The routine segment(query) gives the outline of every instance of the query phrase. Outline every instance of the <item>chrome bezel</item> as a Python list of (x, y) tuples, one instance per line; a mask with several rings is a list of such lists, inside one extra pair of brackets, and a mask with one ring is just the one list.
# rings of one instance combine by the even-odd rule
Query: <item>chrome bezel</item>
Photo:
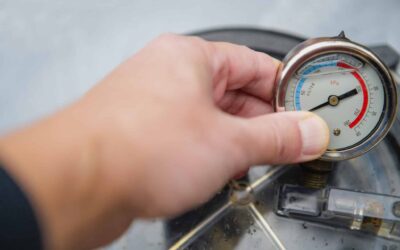
[(280, 67), (276, 78), (275, 103), (275, 112), (285, 111), (285, 95), (289, 82), (296, 71), (307, 62), (319, 56), (334, 53), (342, 53), (351, 55), (362, 60), (370, 64), (378, 71), (383, 83), (385, 98), (383, 113), (380, 122), (372, 133), (364, 141), (349, 148), (341, 150), (328, 150), (321, 156), (320, 160), (331, 161), (336, 161), (350, 159), (361, 155), (367, 152), (377, 145), (386, 135), (390, 129), (395, 119), (397, 106), (397, 98), (396, 85), (392, 75), (386, 65), (372, 52), (367, 48), (359, 44), (353, 42), (342, 36), (330, 38), (317, 38), (308, 40), (300, 44), (293, 49), (288, 54), (283, 61)]

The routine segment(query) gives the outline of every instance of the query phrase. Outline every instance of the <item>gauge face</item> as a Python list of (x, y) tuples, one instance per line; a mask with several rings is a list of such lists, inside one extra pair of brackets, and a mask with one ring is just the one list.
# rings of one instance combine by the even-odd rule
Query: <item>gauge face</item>
[(389, 131), (395, 119), (397, 107), (397, 96), (396, 85), (390, 71), (376, 55), (365, 47), (350, 40), (341, 32), (337, 37), (326, 37), (310, 39), (293, 48), (284, 59), (276, 78), (277, 84), (275, 100), (275, 110), (279, 112), (284, 111), (307, 111), (314, 112), (325, 120), (330, 130), (330, 140), (327, 151), (321, 156), (320, 160), (336, 161), (350, 159), (361, 155), (367, 152), (379, 143)]
[(328, 149), (332, 151), (343, 150), (354, 147), (368, 139), (374, 132), (381, 121), (384, 111), (385, 97), (384, 84), (378, 71), (366, 61), (364, 61), (352, 55), (343, 53), (329, 53), (315, 57), (304, 63), (294, 72), (287, 85), (285, 96), (285, 110), (291, 111), (298, 110), (310, 111), (315, 113), (322, 117), (328, 124), (330, 131), (330, 141)]

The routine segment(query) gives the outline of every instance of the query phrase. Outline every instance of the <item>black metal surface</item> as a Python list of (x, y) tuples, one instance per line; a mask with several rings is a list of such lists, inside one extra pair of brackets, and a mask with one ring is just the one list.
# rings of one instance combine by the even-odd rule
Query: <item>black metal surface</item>
[[(192, 33), (190, 34), (195, 35), (211, 41), (224, 41), (247, 46), (255, 50), (266, 53), (278, 59), (283, 59), (286, 54), (295, 46), (305, 40), (306, 38), (276, 31), (251, 28), (223, 28), (219, 29), (206, 30)], [(383, 60), (388, 67), (394, 70), (397, 66), (399, 61), (399, 54), (394, 49), (387, 45), (376, 45), (368, 47)]]
[(227, 28), (225, 29), (217, 29), (209, 30), (198, 32), (193, 33), (193, 35), (199, 36), (207, 40), (214, 41), (222, 41), (229, 42), (246, 46), (258, 51), (266, 53), (276, 58), (281, 59), (295, 46), (305, 40), (305, 38), (292, 35), (276, 31), (266, 30), (251, 28)]

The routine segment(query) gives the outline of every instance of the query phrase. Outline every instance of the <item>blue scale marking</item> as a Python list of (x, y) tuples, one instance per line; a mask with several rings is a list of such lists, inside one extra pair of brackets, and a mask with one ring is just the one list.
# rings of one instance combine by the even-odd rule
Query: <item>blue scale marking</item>
[[(301, 110), (300, 100), (300, 96), (301, 90), (303, 86), (306, 79), (305, 77), (302, 77), (298, 83), (296, 88), (295, 91), (295, 104), (296, 110)], [(336, 66), (337, 64), (336, 60), (335, 62), (323, 63), (312, 66), (303, 72), (303, 76), (305, 76), (321, 68), (326, 67)]]

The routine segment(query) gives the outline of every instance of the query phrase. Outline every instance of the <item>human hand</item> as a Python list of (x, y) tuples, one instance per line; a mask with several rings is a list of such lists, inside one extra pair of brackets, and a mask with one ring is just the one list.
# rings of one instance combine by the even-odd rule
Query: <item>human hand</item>
[[(3, 148), (3, 158), (10, 163), (11, 170), (30, 191), (46, 229), (49, 246), (63, 246), (62, 241), (77, 247), (93, 247), (113, 239), (128, 226), (132, 218), (176, 215), (205, 202), (237, 173), (245, 171), (250, 165), (266, 163), (270, 164), (306, 161), (318, 158), (326, 149), (329, 137), (327, 126), (319, 117), (307, 112), (294, 112), (272, 113), (274, 81), (279, 62), (262, 53), (253, 51), (245, 47), (225, 43), (207, 42), (198, 38), (173, 35), (162, 35), (117, 68), (79, 101), (65, 110), (34, 126), (6, 137), (0, 144)], [(43, 172), (49, 178), (54, 178), (49, 185), (54, 185), (50, 191), (43, 188)], [(29, 175), (29, 164), (37, 164), (37, 169)], [(34, 149), (25, 143), (35, 141)], [(21, 156), (21, 150), (26, 151), (24, 160)], [(64, 190), (67, 185), (73, 186), (72, 190)], [(63, 191), (68, 194), (58, 198)]]

